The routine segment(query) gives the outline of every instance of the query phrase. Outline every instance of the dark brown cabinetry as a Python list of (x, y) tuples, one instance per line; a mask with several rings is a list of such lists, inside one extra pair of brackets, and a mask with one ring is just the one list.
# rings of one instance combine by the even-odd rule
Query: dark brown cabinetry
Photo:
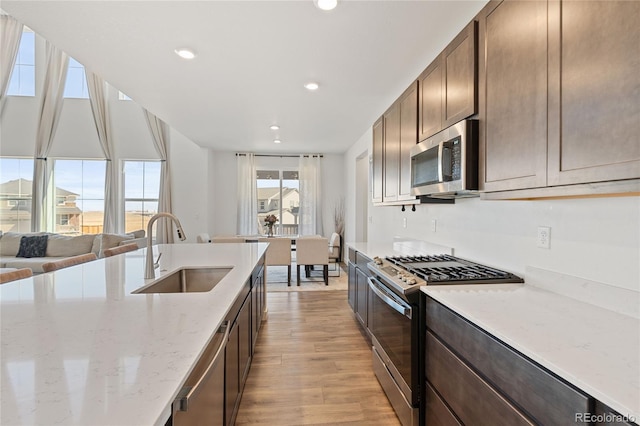
[(425, 375), (429, 384), (461, 421), (466, 424), (475, 419), (483, 418), (490, 424), (558, 424), (581, 423), (574, 414), (589, 412), (592, 402), (590, 397), (496, 339), (431, 298), (424, 297), (426, 333), (425, 342)]
[[(415, 201), (416, 197), (410, 194), (411, 187), (410, 178), (410, 150), (417, 142), (417, 115), (418, 83), (414, 82), (383, 115), (373, 126), (373, 203), (396, 204), (403, 202)], [(377, 195), (381, 184), (382, 190), (382, 198)], [(380, 165), (377, 159), (381, 157), (384, 158)]]
[(419, 86), (419, 106), (418, 139), (421, 141), (451, 125), (477, 113), (477, 92), (476, 88), (477, 78), (477, 22), (472, 21), (443, 51), (423, 72), (418, 78)]
[(479, 13), (480, 75), (480, 182), (486, 198), (509, 198), (592, 194), (597, 192), (628, 192), (609, 185), (577, 185), (640, 178), (640, 145), (637, 140), (640, 129), (640, 74), (636, 71), (640, 65), (640, 28), (635, 22), (640, 10), (639, 2), (613, 1), (574, 2), (570, 1), (524, 2), (508, 1), (492, 1)]
[[(364, 330), (368, 330), (369, 291), (368, 278), (370, 275), (367, 264), (372, 260), (365, 256), (361, 253), (350, 248), (349, 251), (349, 260), (348, 292), (350, 300), (350, 304), (356, 317), (362, 326)], [(352, 255), (355, 262), (352, 262)]]

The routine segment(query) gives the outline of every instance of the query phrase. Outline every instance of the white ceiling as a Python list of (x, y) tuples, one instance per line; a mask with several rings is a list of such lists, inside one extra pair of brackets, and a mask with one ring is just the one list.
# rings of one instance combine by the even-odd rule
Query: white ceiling
[[(341, 1), (335, 10), (328, 12), (319, 11), (311, 0), (277, 1), (58, 1), (2, 0), (2, 9), (59, 47), (199, 145), (220, 150), (301, 153), (341, 153), (357, 140), (448, 43), (484, 5), (487, 1)], [(181, 60), (173, 50), (184, 46), (194, 49), (198, 56), (192, 61)], [(302, 85), (311, 79), (321, 84), (318, 92), (308, 92)], [(273, 122), (282, 126), (278, 132), (268, 129)], [(272, 143), (276, 136), (283, 142), (279, 145)]]

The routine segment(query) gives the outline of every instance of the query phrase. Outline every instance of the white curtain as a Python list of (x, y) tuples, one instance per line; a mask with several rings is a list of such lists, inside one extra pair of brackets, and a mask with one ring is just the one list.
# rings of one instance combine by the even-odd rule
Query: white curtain
[[(172, 213), (171, 189), (171, 185), (169, 161), (169, 127), (166, 123), (155, 116), (145, 109), (144, 115), (150, 131), (155, 148), (161, 160), (160, 192), (159, 197), (158, 212), (163, 212)], [(166, 218), (156, 221), (156, 239), (157, 243), (174, 243), (173, 228), (173, 222)]]
[(237, 235), (254, 235), (258, 233), (257, 204), (257, 193), (255, 155), (251, 153), (237, 155), (237, 183), (238, 187), (237, 220)]
[(12, 72), (14, 67), (18, 52), (23, 30), (23, 25), (10, 16), (6, 15), (0, 15), (0, 117), (4, 109), (4, 105), (6, 100), (6, 96)]
[(46, 161), (49, 152), (54, 138), (63, 104), (63, 95), (69, 59), (67, 54), (46, 41), (46, 61), (47, 65), (42, 93), (42, 98), (36, 136), (36, 141), (32, 195), (32, 231), (41, 231), (46, 225), (45, 220), (48, 208), (47, 197), (47, 190), (49, 182), (49, 172)]
[(91, 108), (93, 115), (99, 141), (106, 160), (105, 181), (105, 190), (103, 232), (108, 233), (117, 233), (117, 217), (118, 213), (117, 192), (117, 167), (113, 165), (114, 154), (114, 147), (111, 128), (109, 111), (107, 99), (105, 94), (106, 90), (106, 84), (103, 79), (92, 72), (85, 70)]
[(321, 159), (320, 155), (312, 156), (301, 155), (299, 162), (299, 183), (300, 193), (299, 222), (299, 235), (323, 235), (323, 230), (321, 208)]

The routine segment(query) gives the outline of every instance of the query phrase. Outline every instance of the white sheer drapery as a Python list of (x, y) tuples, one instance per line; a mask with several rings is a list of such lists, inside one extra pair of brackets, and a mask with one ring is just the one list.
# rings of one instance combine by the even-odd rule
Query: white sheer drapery
[[(158, 212), (163, 212), (172, 213), (171, 181), (170, 177), (169, 156), (169, 126), (163, 121), (145, 109), (144, 110), (144, 115), (150, 131), (155, 148), (161, 160), (160, 188), (158, 208)], [(173, 224), (171, 220), (165, 218), (156, 222), (156, 239), (157, 243), (174, 243), (173, 228)]]
[(237, 235), (254, 235), (258, 233), (257, 204), (257, 191), (256, 174), (255, 155), (251, 153), (245, 154), (237, 154), (237, 182), (238, 188), (237, 219)]
[(117, 233), (117, 228), (118, 203), (117, 196), (117, 168), (113, 166), (114, 152), (108, 102), (106, 96), (106, 84), (102, 78), (90, 71), (85, 70), (91, 108), (93, 115), (99, 141), (106, 160), (105, 179), (105, 190), (103, 232), (108, 233)]
[(4, 109), (4, 105), (6, 100), (6, 94), (17, 56), (23, 31), (23, 25), (10, 16), (6, 15), (0, 15), (0, 117)]
[(63, 102), (63, 95), (69, 59), (68, 55), (46, 41), (46, 61), (47, 67), (42, 92), (42, 98), (36, 136), (33, 186), (32, 191), (32, 206), (31, 225), (32, 231), (41, 231), (44, 227), (48, 211), (47, 190), (49, 183), (49, 172), (46, 160), (52, 144), (59, 120)]
[(321, 156), (317, 156), (301, 155), (299, 162), (299, 191), (300, 195), (299, 222), (299, 235), (323, 235), (323, 229), (321, 207), (320, 199), (321, 195)]

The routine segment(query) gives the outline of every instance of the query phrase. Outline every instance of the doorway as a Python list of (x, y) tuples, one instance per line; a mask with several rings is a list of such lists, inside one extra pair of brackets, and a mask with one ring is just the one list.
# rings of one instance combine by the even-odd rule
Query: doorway
[(357, 242), (367, 242), (368, 206), (370, 197), (369, 178), (370, 159), (367, 151), (364, 151), (361, 155), (356, 158), (356, 187), (355, 208), (355, 236)]

